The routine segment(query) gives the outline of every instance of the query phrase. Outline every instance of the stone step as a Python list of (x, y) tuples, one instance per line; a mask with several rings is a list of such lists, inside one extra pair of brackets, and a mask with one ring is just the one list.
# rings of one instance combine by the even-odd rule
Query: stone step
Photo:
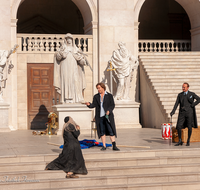
[[(171, 110), (172, 112), (173, 106), (169, 107), (164, 107), (164, 109), (168, 112), (166, 113), (170, 114)], [(197, 116), (197, 118), (200, 113), (200, 109), (197, 109), (196, 107), (196, 112)], [(179, 112), (179, 108), (177, 108), (176, 112), (177, 116)], [(174, 117), (174, 116), (173, 115), (173, 117)]]
[[(165, 97), (159, 97), (160, 101), (163, 102), (174, 102), (175, 104), (176, 99), (178, 94), (174, 94), (174, 96), (172, 97), (167, 98)], [(198, 107), (197, 105), (196, 109)], [(196, 95), (199, 95), (200, 96), (199, 94)]]
[[(180, 82), (182, 85), (184, 82), (188, 82), (191, 86), (191, 83), (195, 83), (200, 82), (200, 79), (198, 78), (190, 78), (184, 79), (170, 78), (158, 78), (160, 79), (156, 78), (151, 78), (150, 80), (153, 84), (154, 82), (158, 83), (161, 83), (167, 85), (171, 85), (172, 84), (171, 83), (176, 83)], [(170, 84), (167, 84), (169, 83), (170, 83)]]
[[(163, 84), (161, 83), (155, 84), (154, 82), (154, 89), (158, 89), (169, 90), (179, 90), (179, 93), (182, 92), (182, 84), (184, 83), (180, 83), (176, 85), (175, 84), (171, 85), (170, 83), (170, 86), (163, 86)], [(189, 89), (191, 92), (193, 88), (195, 90), (199, 88), (199, 86), (197, 85), (191, 85), (190, 83), (190, 87)]]
[[(166, 92), (168, 94), (172, 94), (173, 92), (175, 99), (181, 91), (179, 90), (181, 89), (164, 89), (158, 88), (158, 89), (154, 89), (157, 94), (161, 93), (165, 93)], [(199, 92), (200, 94), (200, 92), (194, 89), (190, 89), (192, 90), (188, 89), (192, 92), (194, 92), (195, 90), (196, 95), (200, 96)], [(155, 87), (153, 88), (157, 88), (158, 87)]]
[(57, 154), (53, 154), (49, 155), (48, 154), (44, 155), (39, 155), (35, 154), (37, 155), (24, 155), (14, 156), (16, 155), (10, 156), (0, 156), (0, 164), (7, 163), (19, 163), (40, 162), (50, 161), (56, 158), (57, 156)]
[(160, 57), (152, 58), (148, 57), (144, 58), (140, 58), (139, 61), (142, 62), (148, 63), (150, 62), (159, 63), (168, 62), (180, 64), (188, 62), (188, 63), (192, 62), (196, 63), (200, 60), (200, 56), (196, 57), (195, 57), (190, 56), (186, 58), (184, 57), (178, 57), (180, 58), (174, 57), (167, 57), (169, 58)]
[(183, 68), (182, 69), (182, 70), (186, 70), (194, 68), (194, 69), (197, 68), (199, 69), (200, 67), (199, 62), (197, 63), (192, 62), (190, 63), (184, 63), (180, 64), (176, 63), (162, 62), (162, 63), (160, 62), (156, 64), (152, 62), (153, 63), (141, 63), (140, 67), (143, 67), (145, 69), (167, 69), (171, 70), (172, 68), (177, 69)]
[[(170, 107), (165, 110), (169, 113), (172, 111), (173, 105), (170, 109)], [(196, 105), (195, 109), (196, 107), (196, 114), (200, 114), (200, 110), (199, 107), (198, 109)], [(178, 107), (176, 111), (177, 113), (178, 115), (179, 109)]]
[[(96, 154), (87, 152), (87, 150), (82, 150), (84, 158), (87, 163), (88, 159), (90, 161), (94, 159), (95, 160), (99, 160), (100, 157), (102, 161), (103, 160), (112, 159), (118, 158), (116, 159), (131, 158), (135, 158), (140, 157), (138, 158), (147, 157), (155, 157), (156, 154), (155, 151), (151, 152), (151, 151), (147, 153), (146, 151), (137, 151), (140, 149), (138, 149), (134, 150), (124, 151), (122, 150), (118, 152), (107, 150), (109, 151), (104, 152), (100, 151), (95, 153)], [(40, 164), (43, 163), (47, 163), (57, 158), (58, 154), (53, 154), (51, 155), (40, 155), (20, 156), (1, 156), (0, 159), (0, 166), (3, 166), (3, 164), (10, 164), (10, 166), (13, 164), (17, 163), (26, 164), (31, 163), (35, 163), (39, 162)], [(53, 147), (56, 148), (53, 145), (48, 145)]]
[(176, 101), (169, 101), (165, 100), (167, 101), (161, 101), (161, 104), (164, 106), (174, 106), (175, 102)]
[(183, 58), (185, 57), (180, 58), (170, 57), (166, 58), (160, 57), (154, 59), (150, 58), (140, 58), (139, 61), (141, 63), (145, 63), (142, 65), (153, 63), (153, 61), (155, 65), (166, 63), (173, 64), (179, 64), (179, 65), (192, 63), (193, 64), (197, 64), (197, 66), (200, 58), (200, 56), (197, 58), (190, 57), (188, 58)]
[[(163, 105), (165, 109), (169, 109), (174, 107), (175, 102), (172, 104), (168, 105), (164, 105), (163, 101), (162, 104)], [(198, 104), (195, 108), (198, 113), (200, 110), (200, 106)], [(179, 110), (179, 108), (176, 109)]]
[(19, 179), (19, 182), (9, 182), (1, 183), (0, 186), (1, 190), (7, 189), (11, 190), (12, 189), (42, 189), (65, 188), (69, 189), (72, 188), (91, 187), (95, 186), (98, 187), (102, 186), (102, 184), (107, 186), (114, 185), (118, 185), (116, 186), (123, 185), (134, 185), (140, 186), (145, 184), (149, 186), (157, 184), (162, 184), (169, 183), (167, 184), (176, 183), (184, 183), (189, 182), (187, 183), (194, 182), (199, 182), (199, 177), (200, 173), (198, 172), (192, 172), (182, 173), (184, 174), (174, 172), (172, 173), (165, 174), (159, 173), (155, 175), (150, 174), (138, 175), (130, 175), (122, 173), (121, 176), (105, 176), (101, 177), (101, 176), (96, 177), (94, 176), (82, 178), (70, 179), (63, 178), (63, 179), (40, 180), (36, 180), (27, 178), (27, 181), (23, 179)]
[(156, 72), (161, 73), (159, 72), (164, 73), (169, 72), (170, 74), (176, 72), (177, 72), (177, 74), (181, 73), (180, 74), (188, 72), (189, 73), (193, 73), (193, 72), (195, 73), (200, 71), (200, 67), (192, 68), (182, 69), (184, 68), (176, 68), (172, 67), (174, 68), (145, 68), (146, 72), (150, 73), (154, 73)]
[[(86, 167), (90, 170), (94, 170), (98, 169), (99, 170), (113, 167), (113, 168), (117, 167), (121, 167), (121, 168), (129, 166), (139, 166), (143, 167), (151, 165), (169, 165), (173, 164), (190, 163), (197, 163), (197, 165), (200, 161), (200, 153), (198, 149), (197, 151), (197, 155), (193, 155), (189, 153), (188, 149), (185, 150), (185, 155), (183, 155), (183, 153), (176, 150), (176, 153), (174, 150), (172, 151), (167, 152), (167, 153), (162, 150), (158, 150), (154, 151), (153, 150), (145, 151), (136, 151), (132, 153), (134, 154), (130, 156), (137, 156), (135, 157), (114, 158), (102, 159), (86, 159)], [(26, 172), (31, 173), (28, 171), (33, 171), (33, 173), (41, 172), (44, 173), (44, 170), (48, 162), (26, 162), (24, 163), (6, 163), (0, 164), (0, 177), (2, 177), (6, 173), (10, 175), (11, 175), (17, 172), (20, 173)], [(140, 152), (144, 152), (146, 153), (142, 156), (147, 155), (144, 157), (138, 157), (137, 155), (141, 156)], [(127, 157), (131, 152), (127, 151)], [(45, 171), (48, 175), (49, 170)], [(57, 171), (59, 176), (60, 175), (59, 171)], [(168, 158), (165, 157), (167, 154)], [(194, 148), (193, 151), (195, 150)], [(178, 154), (180, 153), (181, 155)], [(175, 154), (176, 156), (173, 155)]]
[(153, 61), (145, 61), (141, 60), (140, 62), (140, 66), (141, 64), (144, 68), (147, 67), (154, 66), (152, 67), (156, 66), (154, 67), (159, 66), (163, 66), (165, 69), (165, 67), (168, 68), (169, 66), (177, 68), (181, 68), (185, 69), (185, 67), (186, 67), (193, 66), (191, 67), (197, 66), (195, 67), (199, 68), (199, 61), (191, 61), (193, 62), (189, 61), (191, 62), (185, 61), (186, 62), (182, 61), (183, 62), (175, 61), (168, 61), (170, 60), (166, 61), (165, 60), (157, 62), (156, 62), (152, 60)]
[(175, 76), (173, 75), (177, 76), (178, 75), (183, 76), (187, 78), (188, 77), (189, 79), (191, 75), (195, 75), (199, 77), (196, 78), (200, 78), (200, 76), (198, 76), (199, 71), (194, 70), (191, 72), (187, 71), (183, 71), (185, 70), (179, 72), (171, 70), (169, 71), (159, 71), (161, 72), (153, 71), (148, 71), (148, 75), (151, 76), (156, 75), (171, 76)]
[(168, 97), (159, 97), (160, 101), (163, 102), (169, 102), (167, 101), (174, 102), (175, 103), (177, 96), (176, 94), (176, 96), (167, 98)]
[[(97, 186), (85, 187), (63, 188), (58, 188), (61, 190), (99, 190), (170, 190), (195, 190), (199, 189), (200, 183), (200, 182), (195, 181), (191, 181), (189, 182), (180, 182), (162, 183), (147, 184), (141, 183), (143, 184), (138, 184), (130, 185), (132, 184), (118, 185), (105, 185)], [(51, 190), (57, 190), (57, 188), (51, 188)], [(50, 190), (48, 189), (42, 189), (45, 190)]]
[[(175, 101), (169, 101), (165, 100), (167, 101), (161, 101), (161, 104), (164, 106), (172, 106), (173, 107), (175, 103)], [(200, 106), (198, 105), (194, 108), (196, 108), (196, 110), (200, 110)], [(177, 109), (178, 109), (178, 108), (177, 107)]]
[[(159, 98), (169, 97), (170, 98), (175, 97), (175, 101), (177, 97), (177, 93), (173, 94), (174, 93), (167, 93), (163, 92), (158, 94)], [(166, 92), (167, 92), (167, 91), (166, 90)]]
[(157, 58), (161, 58), (165, 59), (169, 57), (169, 56), (175, 58), (189, 58), (193, 57), (197, 58), (200, 57), (200, 53), (199, 52), (196, 54), (191, 54), (194, 52), (182, 52), (182, 55), (180, 52), (172, 53), (173, 52), (162, 54), (164, 53), (158, 52), (160, 53), (145, 53), (147, 54), (143, 53), (141, 55), (139, 52), (139, 58), (143, 59), (146, 58), (153, 58), (151, 59)]
[(175, 69), (180, 70), (178, 69), (182, 70), (184, 67), (184, 70), (189, 70), (198, 68), (199, 70), (200, 66), (199, 64), (183, 64), (179, 65), (181, 64), (175, 64), (177, 65), (174, 64), (164, 63), (162, 64), (158, 64), (160, 65), (154, 64), (156, 65), (150, 64), (152, 65), (145, 64), (142, 66), (146, 69), (169, 69), (169, 70), (173, 67)]
[(28, 163), (11, 163), (7, 164), (9, 163), (0, 164), (0, 171), (3, 172), (11, 172), (26, 171), (31, 171), (44, 170), (46, 166), (46, 162), (34, 162), (30, 163), (30, 162)]
[[(166, 110), (169, 111), (167, 110), (172, 110), (172, 109), (174, 105), (165, 105)], [(196, 109), (196, 113), (199, 114), (200, 114), (200, 106), (198, 105), (194, 108)], [(177, 114), (179, 110), (179, 106), (176, 111), (177, 111)]]
[(188, 81), (194, 79), (199, 79), (199, 75), (197, 74), (193, 75), (195, 74), (188, 76), (187, 74), (179, 75), (175, 74), (167, 75), (158, 75), (154, 74), (156, 75), (150, 75), (149, 78), (152, 79), (178, 79), (184, 81)]
[(160, 52), (154, 51), (156, 52), (139, 52), (139, 57), (140, 55), (142, 56), (146, 56), (150, 55), (153, 56), (155, 55), (160, 56), (164, 56), (168, 55), (177, 56), (177, 55), (180, 56), (178, 55), (184, 56), (191, 55), (195, 56), (193, 55), (200, 55), (199, 52), (200, 51), (184, 51), (170, 52)]
[[(142, 174), (155, 174), (159, 172), (162, 173), (167, 173), (172, 172), (170, 173), (179, 172), (184, 172), (188, 171), (195, 172), (200, 171), (200, 167), (199, 158), (194, 158), (193, 162), (197, 162), (191, 164), (185, 163), (187, 159), (188, 160), (192, 160), (191, 156), (190, 158), (181, 159), (184, 164), (179, 163), (174, 159), (169, 159), (164, 158), (158, 161), (159, 160), (151, 160), (145, 161), (147, 162), (143, 164), (141, 160), (139, 165), (135, 165), (134, 161), (129, 165), (126, 164), (118, 166), (112, 167), (112, 163), (111, 166), (103, 167), (99, 167), (87, 168), (88, 170), (88, 176), (115, 176), (119, 175), (119, 177), (122, 173), (128, 175), (132, 175), (133, 173)], [(7, 165), (7, 169), (1, 170), (1, 177), (5, 176), (5, 175), (9, 174), (13, 176), (15, 172), (18, 176), (19, 174), (24, 175), (28, 175), (33, 177), (33, 173), (34, 177), (38, 176), (38, 179), (44, 178), (48, 178), (51, 174), (50, 170), (46, 171), (44, 171), (44, 167), (40, 168), (35, 164), (37, 163), (29, 163), (26, 167), (22, 164), (12, 165)], [(60, 171), (55, 171), (56, 175), (60, 176), (61, 175)], [(45, 164), (41, 162), (41, 165), (45, 166)], [(157, 165), (156, 162), (160, 162)], [(167, 163), (165, 164), (159, 164), (161, 163)], [(17, 165), (19, 167), (16, 169)], [(181, 160), (180, 157), (179, 160)], [(21, 167), (23, 168), (18, 168)]]
[(180, 58), (173, 57), (172, 59), (172, 57), (164, 58), (160, 57), (154, 58), (153, 59), (149, 57), (145, 58), (140, 58), (140, 62), (147, 64), (150, 62), (154, 63), (155, 64), (163, 63), (164, 62), (168, 63), (168, 62), (176, 64), (180, 63), (178, 64), (181, 64), (183, 62), (187, 62), (189, 65), (189, 63), (194, 64), (198, 63), (200, 61), (200, 57), (195, 58), (191, 57), (185, 58), (184, 57)]
[[(31, 180), (37, 181), (40, 180), (49, 180), (53, 179), (54, 180), (58, 179), (62, 179), (66, 178), (66, 173), (61, 170), (51, 170), (46, 171), (34, 171), (18, 172), (2, 173), (1, 171), (0, 176), (1, 181), (11, 182), (11, 180), (16, 181), (16, 180), (21, 181), (26, 178), (26, 179)], [(169, 176), (176, 175), (178, 178), (178, 176), (187, 174), (188, 175), (195, 175), (198, 173), (200, 174), (200, 172), (193, 172), (188, 173), (184, 172), (170, 173), (164, 173), (160, 172), (162, 173), (158, 173), (152, 174), (153, 173), (148, 174), (144, 173), (140, 174), (129, 173), (129, 175), (135, 178), (137, 177), (142, 178), (150, 177), (155, 176), (153, 177), (162, 176)], [(104, 176), (98, 175), (98, 171), (96, 174), (96, 176), (94, 172), (93, 171), (93, 175), (90, 174), (90, 169), (89, 172), (87, 175), (83, 175), (77, 174), (81, 180), (84, 180), (90, 178), (99, 177), (97, 178), (104, 177), (111, 177), (115, 176), (116, 178), (119, 177), (127, 176), (127, 174), (125, 174), (122, 170), (122, 173), (118, 175), (108, 176)]]
[[(169, 113), (172, 111), (173, 105), (170, 110), (170, 108), (168, 108), (165, 110)], [(195, 106), (196, 110), (196, 114), (200, 114), (200, 109), (197, 109)], [(176, 111), (178, 115), (179, 110), (178, 107), (176, 110)]]
[[(138, 162), (138, 160), (142, 160), (143, 163), (144, 161), (145, 160), (154, 159), (158, 157), (169, 156), (183, 156), (190, 155), (191, 157), (196, 155), (200, 156), (200, 149), (196, 149), (172, 150), (170, 149), (166, 151), (161, 149), (132, 149), (122, 150), (118, 152), (112, 151), (112, 150), (108, 148), (108, 150), (104, 152), (101, 151), (93, 153), (91, 152), (87, 152), (87, 150), (83, 150), (83, 155), (87, 164), (90, 164), (89, 167), (93, 167), (93, 163), (99, 164), (104, 163), (109, 166), (108, 161), (112, 161), (113, 163), (116, 158), (118, 160), (118, 164), (125, 161), (126, 162), (133, 160)], [(20, 169), (21, 165), (29, 166), (29, 164), (38, 165), (39, 169), (39, 170), (43, 170), (46, 165), (46, 163), (48, 163), (54, 159), (59, 155), (57, 154), (54, 154), (50, 155), (40, 155), (20, 156), (10, 156), (12, 157), (5, 156), (1, 156), (0, 159), (0, 167), (2, 168), (6, 167), (9, 168), (9, 171), (12, 171), (14, 165), (18, 166)], [(1, 169), (0, 169), (1, 172), (3, 170)]]
[(187, 59), (191, 59), (192, 58), (196, 59), (200, 58), (200, 57), (199, 53), (198, 55), (166, 55), (168, 56), (162, 55), (151, 55), (139, 56), (139, 59), (143, 59), (141, 60), (146, 59), (157, 59), (161, 58), (164, 59), (164, 60), (169, 58), (170, 56), (170, 58), (179, 59), (183, 58)]

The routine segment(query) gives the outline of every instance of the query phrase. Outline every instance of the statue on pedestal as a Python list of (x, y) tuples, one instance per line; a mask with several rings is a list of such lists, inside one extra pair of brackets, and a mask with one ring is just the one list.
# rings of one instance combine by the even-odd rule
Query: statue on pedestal
[(18, 45), (16, 45), (10, 50), (0, 50), (0, 102), (1, 102), (5, 101), (3, 99), (3, 88), (6, 88), (6, 82), (8, 75), (11, 71), (14, 66), (10, 60), (9, 59), (11, 54), (16, 52), (16, 50), (18, 47)]
[(113, 51), (113, 54), (111, 58), (112, 65), (114, 69), (114, 72), (118, 80), (117, 91), (115, 97), (115, 99), (120, 100), (130, 100), (129, 96), (129, 92), (131, 87), (131, 83), (133, 78), (134, 72), (137, 68), (139, 63), (137, 58), (132, 55), (130, 51), (126, 48), (125, 43), (121, 42), (119, 42), (118, 45), (120, 49)]
[(84, 66), (89, 64), (87, 60), (81, 50), (78, 49), (76, 45), (72, 35), (68, 33), (65, 37), (64, 41), (60, 49), (55, 53), (54, 64), (54, 85), (57, 92), (61, 95), (60, 99), (60, 103), (62, 104), (67, 103), (75, 103), (82, 102), (84, 101), (83, 94), (85, 87), (86, 89), (86, 84)]

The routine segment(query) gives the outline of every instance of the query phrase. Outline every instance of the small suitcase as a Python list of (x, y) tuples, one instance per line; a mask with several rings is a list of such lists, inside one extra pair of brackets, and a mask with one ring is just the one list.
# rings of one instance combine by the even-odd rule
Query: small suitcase
[[(200, 128), (192, 128), (192, 134), (190, 140), (190, 142), (200, 142)], [(178, 143), (177, 142), (179, 141), (178, 134), (178, 133), (175, 127), (173, 127), (172, 130), (172, 142)], [(182, 135), (181, 133), (182, 142), (185, 143), (187, 142), (188, 134), (188, 128), (184, 128), (186, 129), (182, 129)]]

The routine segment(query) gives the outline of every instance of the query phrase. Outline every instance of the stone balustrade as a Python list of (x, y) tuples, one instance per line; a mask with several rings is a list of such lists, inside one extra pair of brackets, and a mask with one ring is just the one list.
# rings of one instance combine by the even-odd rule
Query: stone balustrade
[(144, 53), (153, 52), (178, 52), (187, 51), (191, 51), (191, 41), (189, 40), (150, 40), (146, 39), (148, 40), (139, 40), (138, 45), (138, 51), (141, 52), (146, 52)]
[[(53, 52), (57, 51), (60, 47), (62, 43), (65, 36), (65, 34), (17, 34), (17, 41), (19, 45), (19, 49), (17, 50), (20, 52)], [(78, 48), (87, 53), (92, 53), (92, 39), (93, 39), (92, 35), (73, 35), (74, 39), (75, 37), (75, 42)]]

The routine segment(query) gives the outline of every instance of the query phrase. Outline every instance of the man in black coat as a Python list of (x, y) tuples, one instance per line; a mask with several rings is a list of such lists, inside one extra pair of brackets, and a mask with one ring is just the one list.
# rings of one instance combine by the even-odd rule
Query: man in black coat
[[(195, 107), (199, 102), (200, 104), (200, 98), (194, 93), (189, 91), (189, 84), (187, 83), (183, 83), (182, 88), (183, 92), (179, 93), (173, 109), (171, 113), (170, 114), (171, 116), (174, 115), (177, 108), (180, 103), (177, 125), (176, 127), (178, 131), (179, 141), (175, 146), (178, 146), (183, 144), (181, 138), (181, 129), (187, 127), (188, 127), (188, 137), (186, 146), (190, 146), (190, 139), (192, 132), (192, 127), (197, 128), (197, 119), (196, 114)], [(195, 103), (194, 100), (194, 99), (196, 99)]]
[(92, 103), (88, 102), (85, 104), (90, 108), (95, 108), (96, 113), (95, 114), (95, 120), (97, 128), (97, 133), (99, 138), (101, 138), (103, 145), (102, 149), (100, 150), (106, 150), (106, 136), (109, 135), (113, 146), (113, 150), (120, 150), (116, 147), (115, 136), (117, 137), (115, 125), (114, 116), (113, 112), (115, 105), (113, 97), (111, 93), (106, 92), (106, 88), (104, 84), (105, 83), (99, 83), (96, 85), (97, 91), (98, 89), (98, 94), (94, 95)]

